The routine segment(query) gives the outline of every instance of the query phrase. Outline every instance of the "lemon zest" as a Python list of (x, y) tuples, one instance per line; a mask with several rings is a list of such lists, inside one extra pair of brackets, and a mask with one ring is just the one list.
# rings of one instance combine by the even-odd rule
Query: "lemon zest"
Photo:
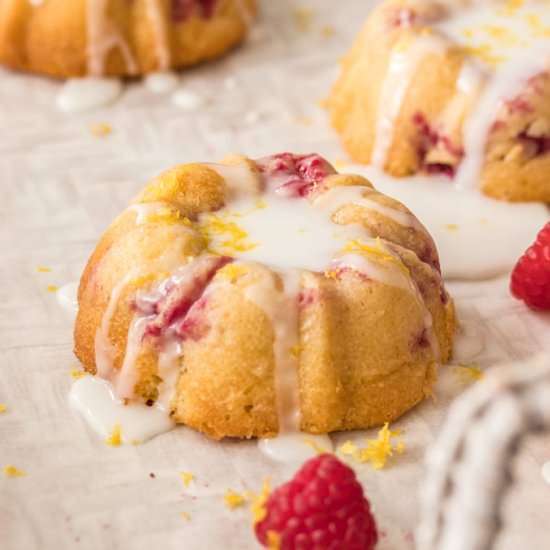
[(329, 453), (330, 451), (317, 443), (317, 442), (311, 439), (304, 439), (303, 442), (305, 444), (312, 448), (317, 454), (322, 454)]
[(228, 489), (224, 495), (224, 501), (226, 505), (229, 509), (233, 509), (242, 506), (245, 502), (246, 499), (245, 496), (229, 489)]
[(464, 384), (467, 384), (478, 381), (484, 378), (484, 374), (474, 363), (470, 365), (460, 364), (453, 368), (453, 373), (457, 376), (459, 381)]
[(51, 270), (50, 268), (45, 266), (39, 266), (41, 265), (37, 266), (36, 265), (36, 270), (41, 273), (47, 273), (51, 272)]
[(27, 476), (25, 471), (19, 469), (12, 465), (8, 465), (4, 468), (3, 473), (5, 477), (14, 478)]
[(250, 494), (252, 502), (251, 503), (251, 511), (253, 519), (253, 523), (255, 524), (261, 521), (266, 517), (267, 511), (265, 505), (269, 497), (270, 491), (270, 479), (265, 477), (263, 484), (261, 492), (258, 494), (252, 493)]
[(80, 370), (74, 367), (72, 367), (70, 373), (71, 377), (76, 380), (80, 379), (87, 375), (88, 373), (85, 371)]
[(58, 287), (55, 285), (49, 285), (46, 290), (50, 293), (56, 293), (58, 291)]
[(121, 428), (120, 424), (116, 424), (112, 429), (106, 441), (106, 444), (110, 446), (116, 447), (121, 445), (122, 441), (121, 432)]
[(389, 458), (393, 456), (394, 452), (397, 454), (402, 454), (406, 447), (404, 442), (400, 441), (394, 443), (393, 439), (401, 436), (401, 429), (393, 430), (389, 430), (389, 423), (385, 423), (379, 431), (376, 439), (368, 439), (364, 448), (360, 447), (350, 440), (347, 441), (338, 449), (341, 454), (349, 456), (357, 463), (370, 463), (373, 468), (377, 470), (384, 468)]
[(7, 409), (7, 405), (3, 403), (0, 403), (0, 413), (4, 413)]
[(185, 471), (181, 471), (180, 474), (182, 482), (185, 487), (189, 487), (192, 482), (194, 481), (195, 477), (191, 472)]

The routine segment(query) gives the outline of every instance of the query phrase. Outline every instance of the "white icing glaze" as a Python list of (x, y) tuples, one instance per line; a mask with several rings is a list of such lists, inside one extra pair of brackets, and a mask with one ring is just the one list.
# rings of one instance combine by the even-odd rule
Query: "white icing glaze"
[(245, 298), (259, 306), (269, 319), (273, 327), (274, 337), (273, 349), (274, 355), (274, 382), (279, 425), (279, 432), (297, 432), (300, 426), (299, 403), (298, 354), (292, 350), (298, 347), (298, 295), (300, 291), (300, 272), (288, 270), (280, 274), (284, 288), (276, 288), (274, 276), (267, 274), (257, 282), (245, 288)]
[(173, 104), (187, 111), (196, 111), (206, 103), (203, 97), (196, 92), (185, 88), (183, 88), (178, 90), (173, 93), (171, 99)]
[(171, 58), (169, 46), (168, 37), (166, 26), (166, 21), (163, 9), (161, 4), (162, 0), (146, 0), (146, 4), (147, 14), (153, 28), (153, 32), (155, 39), (155, 44), (157, 51), (157, 57), (160, 71), (166, 71), (171, 66)]
[(258, 442), (258, 447), (263, 454), (269, 458), (277, 462), (296, 463), (301, 463), (315, 456), (321, 451), (332, 452), (333, 448), (332, 441), (328, 435), (314, 435), (303, 433), (291, 433), (283, 433), (273, 439), (260, 439)]
[(99, 77), (105, 74), (105, 65), (108, 54), (114, 49), (119, 49), (126, 64), (126, 68), (129, 74), (137, 74), (138, 70), (137, 63), (126, 40), (117, 27), (109, 18), (108, 14), (109, 0), (87, 0), (86, 4), (87, 10), (87, 17), (86, 21), (87, 27), (87, 45), (88, 73), (92, 76)]
[(123, 86), (120, 80), (94, 77), (88, 77), (79, 79), (69, 79), (63, 85), (57, 97), (57, 104), (60, 110), (70, 113), (84, 111), (93, 109), (110, 104), (116, 100), (122, 93)]
[(79, 285), (79, 281), (74, 281), (66, 284), (59, 288), (56, 294), (58, 301), (63, 309), (67, 311), (72, 317), (75, 317), (78, 310), (78, 306), (77, 295)]
[(169, 71), (159, 71), (148, 74), (145, 78), (144, 81), (145, 86), (152, 92), (156, 94), (167, 94), (172, 92), (179, 86), (179, 78), (176, 73)]
[(109, 382), (100, 378), (91, 376), (86, 376), (74, 382), (69, 397), (71, 405), (82, 415), (90, 426), (103, 438), (107, 438), (115, 426), (120, 426), (122, 442), (126, 444), (145, 441), (157, 435), (167, 432), (176, 426), (167, 414), (166, 410), (159, 407), (149, 407), (137, 402), (124, 403), (115, 397), (114, 390)]
[(445, 177), (428, 176), (394, 179), (374, 167), (349, 166), (350, 171), (363, 174), (376, 183), (378, 189), (408, 206), (424, 224), (436, 243), (441, 259), (442, 272), (445, 278), (482, 279), (508, 272), (530, 244), (540, 229), (550, 218), (547, 207), (542, 204), (516, 203), (512, 204), (488, 198), (474, 189), (457, 189)]
[(423, 36), (413, 40), (410, 44), (406, 43), (398, 43), (391, 53), (388, 69), (382, 85), (378, 102), (378, 108), (374, 147), (371, 157), (371, 163), (375, 166), (383, 168), (386, 162), (389, 150), (392, 144), (394, 137), (395, 122), (400, 112), (407, 91), (416, 74), (419, 65), (429, 54), (434, 52), (444, 54), (445, 50), (445, 42), (436, 36)]

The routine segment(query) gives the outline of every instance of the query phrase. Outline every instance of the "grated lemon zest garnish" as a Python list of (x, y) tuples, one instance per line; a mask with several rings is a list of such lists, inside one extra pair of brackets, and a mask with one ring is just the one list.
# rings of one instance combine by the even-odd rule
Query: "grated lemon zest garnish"
[(478, 381), (484, 378), (484, 374), (474, 363), (470, 365), (461, 364), (453, 368), (453, 373), (457, 376), (459, 381), (464, 384), (467, 384)]
[(449, 231), (458, 231), (459, 227), (457, 224), (447, 224), (446, 227)]
[(376, 237), (376, 246), (360, 242), (358, 239), (350, 239), (343, 249), (343, 252), (356, 253), (363, 255), (369, 255), (374, 256), (379, 259), (393, 264), (399, 267), (405, 274), (409, 273), (408, 267), (397, 257), (389, 253), (383, 246), (380, 238)]
[(321, 33), (324, 38), (328, 39), (335, 35), (335, 28), (331, 25), (326, 25), (321, 28)]
[[(259, 246), (258, 243), (252, 243), (247, 240), (249, 236), (247, 232), (238, 225), (232, 218), (240, 217), (243, 214), (235, 213), (229, 213), (223, 216), (216, 214), (211, 214), (207, 216), (200, 223), (198, 229), (200, 234), (203, 238), (206, 246), (210, 248), (212, 253), (217, 254), (229, 254), (237, 252), (247, 252)], [(218, 243), (214, 242), (214, 237), (224, 236), (228, 237)]]
[(338, 449), (341, 454), (349, 456), (355, 461), (359, 463), (370, 463), (374, 469), (382, 469), (386, 464), (388, 460), (394, 453), (401, 454), (405, 451), (405, 443), (401, 441), (397, 442), (391, 441), (401, 435), (401, 429), (391, 431), (387, 422), (379, 431), (376, 439), (368, 439), (366, 447), (361, 448), (349, 439)]
[(0, 413), (4, 413), (7, 409), (7, 405), (3, 403), (0, 403)]
[(55, 285), (49, 285), (46, 290), (50, 293), (56, 293), (58, 291), (58, 287)]
[(112, 131), (112, 126), (107, 123), (101, 122), (99, 123), (95, 123), (91, 125), (90, 130), (92, 134), (96, 137), (102, 138), (108, 136)]
[(517, 10), (521, 8), (524, 4), (526, 0), (508, 0), (505, 4), (503, 9), (501, 13), (504, 15), (509, 16), (513, 16)]
[(263, 484), (260, 494), (250, 493), (250, 496), (252, 500), (251, 505), (251, 511), (253, 519), (253, 523), (255, 524), (263, 520), (267, 513), (265, 505), (269, 497), (270, 491), (270, 479), (265, 477)]
[(229, 489), (228, 489), (224, 495), (224, 501), (226, 505), (229, 509), (234, 509), (243, 505), (246, 499), (245, 496)]
[(293, 10), (294, 21), (297, 27), (300, 31), (305, 32), (310, 31), (312, 21), (314, 14), (313, 10), (311, 8), (303, 7), (298, 7)]
[(182, 216), (180, 211), (174, 208), (168, 206), (164, 206), (157, 211), (152, 213), (148, 214), (146, 218), (148, 222), (160, 222), (165, 223), (170, 225), (179, 224), (183, 224), (187, 226), (192, 225), (189, 219)]
[(195, 477), (191, 472), (185, 471), (181, 471), (180, 474), (182, 482), (183, 483), (185, 487), (189, 487), (192, 482), (194, 481)]
[(271, 530), (268, 530), (267, 535), (267, 546), (268, 550), (280, 550), (281, 546), (281, 535), (275, 531)]
[(324, 276), (327, 278), (336, 280), (338, 277), (338, 271), (336, 270), (327, 270), (324, 272)]
[(180, 516), (186, 521), (191, 521), (191, 518), (188, 512), (184, 511), (182, 511), (181, 513), (180, 511)]
[(51, 269), (49, 267), (43, 266), (36, 266), (36, 270), (41, 273), (47, 273), (51, 272)]
[(317, 443), (317, 442), (311, 439), (305, 439), (304, 438), (303, 443), (310, 447), (318, 454), (322, 454), (329, 453), (330, 451)]
[(109, 436), (106, 441), (105, 443), (110, 446), (117, 447), (115, 446), (120, 446), (122, 442), (121, 432), (121, 428), (120, 424), (116, 424), (112, 429)]
[(462, 50), (467, 54), (472, 56), (477, 57), (486, 63), (489, 67), (495, 68), (499, 64), (506, 60), (504, 57), (496, 55), (492, 53), (492, 48), (490, 44), (481, 44), (483, 45), (473, 46), (469, 45), (463, 46)]
[(234, 263), (230, 263), (223, 267), (222, 269), (218, 270), (217, 274), (224, 277), (233, 283), (243, 275), (245, 275), (248, 271), (247, 267), (240, 265), (235, 265)]
[(88, 374), (86, 371), (80, 370), (74, 367), (72, 367), (70, 373), (71, 377), (76, 380), (82, 378)]
[(13, 478), (26, 476), (26, 472), (22, 470), (19, 470), (19, 469), (12, 465), (8, 465), (4, 468), (3, 473), (5, 477), (8, 477)]

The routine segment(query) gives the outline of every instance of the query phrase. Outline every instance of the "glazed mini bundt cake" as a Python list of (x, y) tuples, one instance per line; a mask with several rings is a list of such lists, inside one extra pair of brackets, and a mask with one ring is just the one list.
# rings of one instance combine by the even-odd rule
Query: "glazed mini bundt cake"
[(454, 177), (460, 187), (476, 186), (491, 197), (512, 201), (550, 201), (550, 9), (546, 0), (386, 0), (374, 10), (352, 49), (344, 60), (341, 75), (333, 89), (328, 102), (333, 125), (342, 136), (346, 148), (354, 160), (375, 165), (398, 177), (420, 173), (442, 173)]
[(118, 397), (165, 408), (173, 419), (216, 438), (266, 436), (293, 430), (318, 433), (371, 427), (395, 419), (430, 394), (438, 366), (450, 358), (455, 323), (453, 303), (443, 286), (435, 244), (421, 223), (402, 204), (376, 191), (369, 181), (359, 176), (338, 174), (330, 164), (317, 155), (298, 156), (286, 153), (254, 161), (242, 156), (228, 157), (222, 164), (192, 164), (175, 167), (150, 183), (114, 222), (98, 244), (82, 276), (78, 295), (79, 309), (75, 329), (75, 352), (87, 371), (110, 380)]
[(133, 76), (184, 66), (217, 57), (236, 44), (243, 38), (255, 10), (255, 0), (0, 0), (0, 62), (17, 69), (59, 77), (106, 76)]

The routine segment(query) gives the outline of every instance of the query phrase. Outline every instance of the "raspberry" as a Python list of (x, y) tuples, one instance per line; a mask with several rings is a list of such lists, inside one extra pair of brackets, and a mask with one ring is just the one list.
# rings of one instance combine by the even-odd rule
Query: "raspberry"
[(336, 173), (335, 169), (323, 158), (316, 154), (302, 155), (296, 155), (289, 153), (283, 153), (264, 158), (257, 161), (262, 171), (269, 177), (276, 177), (278, 184), (276, 192), (279, 196), (286, 197), (306, 197), (315, 191), (324, 178), (328, 176)]
[(527, 250), (517, 263), (512, 273), (510, 283), (510, 292), (517, 298), (524, 301), (529, 307), (535, 310), (550, 310), (550, 223), (549, 221), (539, 233), (535, 242)]
[(334, 455), (324, 454), (307, 461), (291, 481), (284, 484), (272, 493), (265, 505), (266, 515), (255, 527), (256, 535), (259, 541), (265, 546), (274, 538), (279, 541), (279, 550), (372, 550), (378, 539), (377, 529), (367, 501), (352, 469), (338, 460)]

